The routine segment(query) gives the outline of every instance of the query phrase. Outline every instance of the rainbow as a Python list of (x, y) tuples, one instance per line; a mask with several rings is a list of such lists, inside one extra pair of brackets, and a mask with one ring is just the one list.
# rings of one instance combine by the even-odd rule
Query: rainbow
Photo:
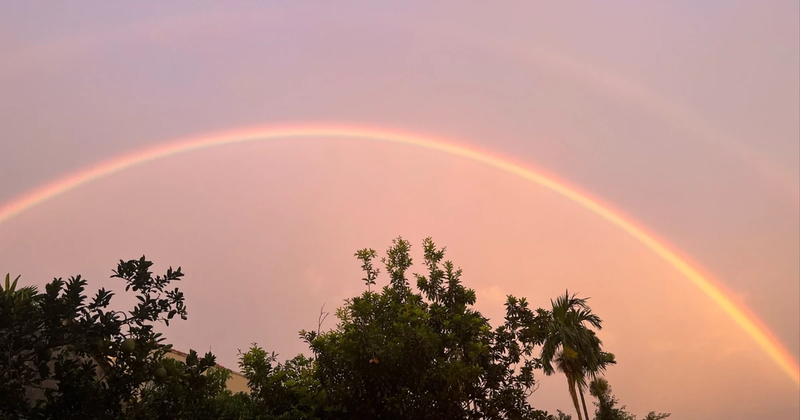
[(553, 177), (527, 168), (508, 159), (494, 156), (478, 149), (464, 147), (441, 139), (393, 131), (357, 127), (335, 126), (287, 126), (245, 129), (171, 142), (108, 160), (47, 184), (0, 207), (0, 224), (35, 206), (96, 179), (148, 162), (186, 152), (224, 145), (282, 138), (312, 138), (317, 137), (358, 139), (394, 143), (418, 147), (472, 160), (523, 178), (558, 194), (591, 212), (621, 229), (659, 256), (704, 293), (738, 325), (770, 358), (783, 371), (800, 386), (800, 367), (790, 354), (762, 322), (743, 305), (737, 304), (722, 284), (702, 272), (698, 267), (654, 235), (648, 232), (628, 217), (573, 187)]
[[(525, 63), (548, 67), (561, 73), (568, 74), (576, 80), (609, 93), (616, 98), (644, 106), (669, 121), (691, 131), (701, 139), (729, 152), (785, 195), (796, 206), (800, 206), (800, 197), (796, 183), (796, 176), (777, 167), (764, 155), (746, 146), (744, 142), (733, 138), (706, 123), (684, 107), (661, 98), (652, 91), (602, 69), (595, 63), (581, 63), (555, 52), (526, 44), (493, 43), (483, 39), (466, 39), (452, 37), (460, 42), (480, 46), (489, 50), (503, 52)], [(57, 60), (104, 49), (126, 43), (144, 40), (156, 44), (168, 43), (169, 37), (174, 34), (210, 30), (213, 25), (239, 25), (255, 23), (263, 24), (263, 16), (254, 17), (253, 13), (227, 12), (223, 16), (219, 13), (200, 13), (195, 15), (171, 17), (152, 22), (148, 21), (120, 27), (114, 26), (100, 36), (66, 39), (50, 44), (26, 47), (0, 67), (0, 78), (15, 77), (39, 66), (48, 65), (48, 60)], [(277, 19), (286, 18), (282, 16), (271, 16)]]
[[(494, 43), (482, 38), (478, 40), (455, 37), (448, 33), (452, 38), (461, 42), (505, 53), (528, 65), (542, 66), (570, 76), (592, 88), (607, 92), (617, 99), (644, 106), (671, 123), (688, 130), (701, 140), (727, 151), (787, 197), (796, 206), (800, 206), (800, 200), (795, 175), (779, 168), (764, 155), (746, 146), (742, 139), (736, 139), (710, 125), (682, 106), (666, 100), (652, 91), (598, 67), (597, 63), (581, 63), (554, 51), (525, 44)], [(168, 44), (170, 35), (208, 30), (214, 25), (239, 25), (256, 23), (263, 24), (263, 16), (256, 17), (252, 14), (235, 12), (222, 15), (218, 13), (202, 13), (194, 15), (171, 17), (152, 22), (137, 23), (123, 27), (116, 26), (103, 32), (103, 36), (95, 36), (60, 40), (56, 43), (26, 47), (0, 68), (0, 78), (15, 77), (39, 66), (48, 65), (48, 61), (72, 57), (131, 42), (146, 41), (155, 44)]]

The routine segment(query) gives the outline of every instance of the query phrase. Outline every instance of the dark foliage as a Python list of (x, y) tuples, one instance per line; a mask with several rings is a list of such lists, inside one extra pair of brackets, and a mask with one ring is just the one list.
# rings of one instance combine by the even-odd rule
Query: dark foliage
[[(398, 237), (382, 259), (389, 283), (377, 290), (380, 269), (375, 267), (376, 251), (367, 248), (356, 253), (364, 271), (366, 291), (336, 310), (337, 325), (322, 332), (323, 312), (316, 330), (299, 332), (314, 357), (299, 355), (283, 363), (256, 344), (240, 356), (239, 368), (248, 382), (249, 393), (233, 393), (225, 388), (232, 372), (217, 365), (211, 353), (201, 357), (192, 350), (182, 362), (165, 356), (171, 347), (155, 327), (188, 317), (183, 293), (172, 285), (184, 276), (180, 268), (155, 277), (146, 258), (120, 262), (112, 277), (120, 280), (139, 302), (127, 312), (110, 309), (113, 293), (101, 288), (91, 300), (85, 294), (86, 281), (80, 276), (48, 283), (43, 293), (32, 287), (19, 288), (8, 276), (0, 289), (0, 418), (50, 419), (251, 419), (274, 420), (329, 419), (503, 419), (567, 420), (571, 417), (559, 411), (555, 416), (531, 407), (529, 398), (537, 386), (534, 371), (554, 372), (553, 363), (570, 370), (580, 393), (584, 377), (594, 377), (614, 360), (600, 350), (600, 340), (580, 325), (583, 319), (599, 326), (600, 320), (581, 300), (567, 294), (567, 308), (578, 307), (575, 321), (571, 312), (560, 314), (559, 309), (531, 311), (525, 298), (507, 297), (505, 319), (495, 329), (477, 309), (475, 291), (462, 285), (460, 269), (444, 259), (445, 248), (437, 248), (430, 238), (422, 243), (424, 274), (411, 274), (410, 243)], [(599, 399), (597, 419), (631, 420), (609, 392), (590, 390)], [(647, 420), (663, 418), (651, 413)]]

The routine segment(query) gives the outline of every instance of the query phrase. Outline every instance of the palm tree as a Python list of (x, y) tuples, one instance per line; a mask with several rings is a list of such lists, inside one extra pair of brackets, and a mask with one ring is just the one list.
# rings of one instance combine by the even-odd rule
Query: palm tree
[(601, 350), (602, 343), (592, 330), (588, 330), (591, 335), (591, 339), (594, 344), (590, 350), (596, 351), (595, 356), (597, 360), (597, 364), (592, 368), (578, 355), (578, 362), (580, 366), (579, 372), (581, 377), (577, 384), (578, 390), (585, 415), (587, 420), (589, 419), (589, 415), (584, 396), (584, 391), (586, 388), (586, 379), (590, 379), (595, 380), (600, 378), (599, 375), (605, 371), (609, 365), (617, 364), (613, 353), (605, 352)]
[(580, 407), (577, 401), (578, 395), (583, 409), (584, 419), (589, 420), (589, 416), (588, 409), (585, 401), (584, 392), (587, 388), (587, 379), (604, 379), (598, 375), (604, 371), (608, 365), (616, 363), (612, 353), (601, 352), (600, 357), (600, 363), (595, 371), (588, 371), (584, 362), (580, 355), (568, 346), (562, 347), (554, 360), (557, 371), (565, 374), (567, 378), (570, 393), (580, 418)]
[[(562, 348), (556, 356), (554, 360), (557, 370), (563, 373), (566, 377), (571, 398), (577, 413), (579, 420), (582, 420), (581, 407), (578, 401), (578, 391), (582, 386), (585, 380), (583, 375), (581, 363), (576, 352), (568, 346), (562, 346)], [(588, 413), (585, 418), (588, 420)], [(580, 398), (583, 400), (582, 393)]]
[(602, 329), (602, 320), (593, 313), (586, 303), (589, 298), (577, 298), (575, 294), (571, 295), (566, 290), (565, 294), (551, 301), (551, 311), (540, 310), (537, 315), (540, 328), (542, 348), (540, 358), (545, 374), (552, 375), (555, 371), (553, 364), (555, 362), (559, 371), (565, 374), (573, 401), (575, 405), (579, 420), (583, 420), (577, 396), (580, 395), (586, 420), (589, 420), (583, 392), (586, 387), (586, 376), (594, 377), (609, 365), (614, 363), (612, 354), (602, 352), (601, 347), (602, 342), (590, 328)]

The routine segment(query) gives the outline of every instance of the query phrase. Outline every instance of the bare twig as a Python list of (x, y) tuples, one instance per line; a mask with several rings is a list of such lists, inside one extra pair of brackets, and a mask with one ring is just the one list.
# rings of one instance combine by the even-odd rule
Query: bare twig
[(317, 334), (319, 335), (321, 330), (321, 326), (322, 324), (329, 314), (328, 312), (323, 312), (325, 304), (323, 304), (320, 310), (320, 315), (318, 319), (318, 327)]

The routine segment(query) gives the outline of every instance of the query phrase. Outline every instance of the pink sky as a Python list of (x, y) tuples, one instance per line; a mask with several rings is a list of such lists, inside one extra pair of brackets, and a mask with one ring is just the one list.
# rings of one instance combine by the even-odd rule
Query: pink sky
[[(797, 6), (779, 2), (730, 2), (701, 6), (686, 2), (646, 6), (631, 2), (584, 6), (449, 7), (410, 3), (381, 8), (354, 3), (341, 6), (203, 9), (179, 4), (100, 9), (75, 5), (45, 16), (23, 4), (0, 6), (0, 51), (11, 65), (0, 69), (0, 202), (97, 161), (174, 138), (251, 125), (307, 122), (343, 122), (444, 136), (548, 171), (618, 207), (698, 262), (771, 328), (796, 360), (800, 354), (800, 226), (797, 203), (800, 180)], [(464, 160), (407, 146), (322, 138), (303, 142), (290, 140), (227, 146), (157, 161), (93, 182), (0, 224), (0, 271), (21, 274), (28, 285), (80, 273), (103, 286), (116, 260), (147, 255), (160, 267), (180, 264), (186, 272), (190, 321), (170, 327), (167, 334), (179, 348), (213, 349), (224, 365), (235, 366), (236, 349), (255, 341), (286, 356), (304, 350), (296, 331), (314, 326), (321, 303), (331, 309), (363, 289), (353, 251), (367, 246), (383, 250), (400, 234), (417, 245), (431, 235), (465, 271), (464, 281), (478, 291), (480, 309), (499, 320), (504, 294), (521, 295), (542, 306), (566, 287), (585, 295), (607, 324), (600, 337), (620, 361), (607, 375), (617, 395), (633, 412), (671, 411), (675, 418), (741, 419), (790, 418), (800, 413), (798, 389), (729, 318), (677, 272), (626, 234), (577, 205), (511, 175)], [(537, 408), (572, 410), (562, 378), (546, 378), (532, 399)]]

